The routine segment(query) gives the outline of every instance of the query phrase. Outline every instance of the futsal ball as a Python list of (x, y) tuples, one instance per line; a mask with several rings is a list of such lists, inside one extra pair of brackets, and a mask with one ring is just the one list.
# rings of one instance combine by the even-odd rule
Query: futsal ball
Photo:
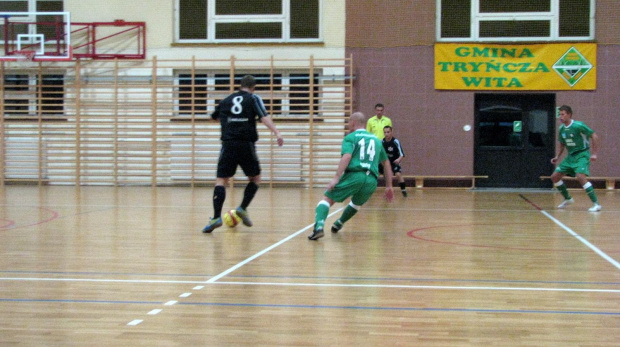
[(224, 223), (229, 227), (231, 227), (231, 228), (236, 226), (240, 223), (241, 219), (238, 215), (236, 211), (237, 210), (230, 210), (224, 214), (223, 219)]

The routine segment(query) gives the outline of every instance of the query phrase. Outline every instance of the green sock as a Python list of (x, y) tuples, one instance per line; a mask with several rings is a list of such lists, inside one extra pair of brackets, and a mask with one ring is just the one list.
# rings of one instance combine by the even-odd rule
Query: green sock
[(317, 206), (315, 210), (315, 229), (322, 228), (324, 227), (325, 219), (326, 219), (329, 212), (329, 207), (330, 209), (329, 203), (325, 202), (327, 201), (322, 200)]
[(558, 181), (560, 182), (556, 183), (556, 187), (560, 192), (562, 195), (566, 200), (571, 199), (571, 197), (568, 191), (566, 185), (562, 182), (564, 181)]
[(343, 212), (340, 218), (339, 219), (340, 223), (343, 224), (345, 223), (355, 215), (358, 211), (359, 207), (356, 208), (350, 205), (348, 205)]
[(585, 190), (587, 194), (593, 203), (598, 203), (598, 200), (594, 190), (594, 188), (590, 182), (588, 182), (584, 187)]

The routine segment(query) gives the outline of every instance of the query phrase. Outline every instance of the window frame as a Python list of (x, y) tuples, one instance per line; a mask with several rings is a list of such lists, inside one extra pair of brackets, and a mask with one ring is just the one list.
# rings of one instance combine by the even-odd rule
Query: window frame
[[(207, 0), (207, 7), (206, 22), (207, 32), (206, 38), (194, 39), (187, 39), (181, 38), (181, 19), (180, 0), (175, 0), (175, 41), (178, 43), (317, 43), (323, 41), (322, 24), (323, 0), (318, 0), (318, 19), (317, 23), (318, 34), (316, 38), (291, 38), (291, 28), (290, 23), (292, 16), (291, 11), (290, 0), (282, 0), (282, 14), (242, 15), (216, 15), (216, 2), (225, 0)], [(281, 23), (281, 38), (250, 38), (228, 39), (216, 39), (216, 28), (217, 24), (233, 24), (236, 23), (242, 24), (255, 23)]]
[[(484, 13), (480, 12), (480, 0), (470, 0), (470, 33), (469, 37), (461, 37), (457, 38), (451, 37), (446, 38), (442, 37), (442, 4), (443, 0), (436, 0), (436, 38), (437, 42), (525, 42), (551, 41), (590, 41), (594, 40), (595, 34), (595, 13), (596, 5), (594, 0), (589, 0), (589, 36), (560, 36), (560, 0), (546, 0), (550, 2), (550, 11), (546, 12), (493, 12)], [(549, 28), (550, 32), (548, 36), (506, 37), (480, 37), (480, 23), (486, 21), (549, 21)]]

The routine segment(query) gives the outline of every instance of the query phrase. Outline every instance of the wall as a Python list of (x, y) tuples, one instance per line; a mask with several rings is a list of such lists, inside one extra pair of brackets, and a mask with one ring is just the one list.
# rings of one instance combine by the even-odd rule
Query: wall
[[(355, 69), (354, 96), (354, 109), (372, 116), (375, 103), (382, 102), (386, 107), (386, 114), (393, 120), (395, 136), (401, 140), (407, 157), (403, 164), (404, 174), (433, 175), (473, 175), (474, 131), (464, 132), (463, 125), (474, 123), (474, 92), (440, 91), (434, 89), (434, 78), (435, 0), (426, 0), (411, 2), (362, 0), (347, 2), (347, 53), (352, 55)], [(592, 166), (592, 176), (620, 176), (620, 166), (617, 162), (618, 144), (616, 134), (620, 133), (620, 117), (615, 116), (620, 106), (620, 90), (618, 86), (620, 75), (620, 9), (615, 1), (597, 1), (597, 19), (596, 36), (598, 45), (597, 90), (593, 92), (558, 92), (556, 96), (557, 105), (570, 104), (575, 112), (575, 118), (586, 122), (601, 136), (603, 145), (599, 154), (599, 161)]]
[(290, 58), (298, 58), (305, 59), (312, 55), (316, 58), (333, 58), (340, 59), (344, 57), (345, 23), (344, 17), (345, 11), (345, 0), (326, 0), (322, 1), (323, 42), (315, 44), (291, 44), (287, 45), (267, 44), (237, 45), (218, 44), (182, 45), (174, 44), (175, 10), (175, 0), (148, 0), (138, 1), (114, 0), (65, 0), (65, 9), (71, 12), (73, 22), (81, 22), (112, 21), (116, 19), (122, 19), (126, 21), (145, 21), (147, 29), (147, 59), (156, 56), (161, 59), (189, 59), (193, 56), (212, 59), (229, 59), (233, 54), (236, 58), (243, 59), (253, 58), (264, 59), (273, 56), (277, 59)]
[(143, 1), (107, 0), (103, 1), (91, 0), (65, 0), (65, 10), (71, 12), (71, 22), (111, 22), (118, 19), (129, 21), (141, 21), (147, 23), (147, 52), (152, 49), (169, 48), (174, 36), (173, 25), (174, 14), (173, 0), (151, 0)]

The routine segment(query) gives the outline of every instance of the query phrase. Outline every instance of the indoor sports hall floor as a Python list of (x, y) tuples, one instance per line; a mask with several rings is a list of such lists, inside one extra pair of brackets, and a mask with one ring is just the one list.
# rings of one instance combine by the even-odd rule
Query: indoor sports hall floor
[[(548, 191), (499, 192), (440, 189), (410, 189), (406, 200), (398, 193), (391, 205), (382, 200), (382, 187), (338, 235), (328, 232), (320, 241), (308, 241), (316, 204), (322, 195), (322, 189), (284, 188), (261, 188), (249, 210), (254, 227), (221, 228), (208, 235), (200, 232), (212, 211), (210, 187), (112, 187), (8, 186), (0, 187), (0, 346), (487, 346), (619, 346), (620, 335), (620, 191), (598, 190), (603, 210), (597, 214), (587, 212), (590, 203), (583, 191), (572, 191), (576, 203), (565, 210), (556, 210), (561, 195)], [(236, 206), (242, 197), (242, 186), (228, 190), (226, 209)], [(331, 224), (344, 206), (336, 203), (327, 222)]]

